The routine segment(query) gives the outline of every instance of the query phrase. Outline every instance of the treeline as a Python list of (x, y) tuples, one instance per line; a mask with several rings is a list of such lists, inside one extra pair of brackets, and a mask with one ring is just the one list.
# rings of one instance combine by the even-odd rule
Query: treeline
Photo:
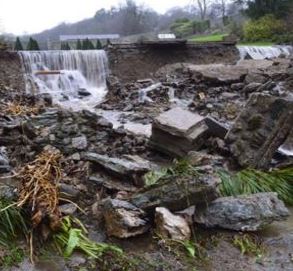
[(22, 42), (21, 42), (19, 37), (17, 37), (14, 45), (14, 50), (19, 51), (25, 50), (32, 51), (36, 51), (40, 50), (40, 48), (38, 42), (34, 39), (30, 37), (26, 47), (23, 46)]
[[(95, 46), (92, 41), (87, 38), (88, 39), (82, 40), (77, 40), (76, 44), (66, 42), (62, 42), (60, 48), (62, 50), (69, 50), (73, 49), (80, 50), (99, 50), (103, 48), (101, 41), (99, 40), (96, 41)], [(24, 47), (19, 37), (17, 37), (14, 46), (14, 50), (17, 51), (27, 50), (30, 51), (36, 51), (40, 50), (40, 48), (38, 43), (35, 39), (31, 38), (30, 37), (26, 47)], [(111, 41), (107, 40), (107, 44)]]
[(240, 5), (242, 5), (242, 10), (245, 15), (250, 19), (244, 23), (243, 28), (241, 39), (249, 42), (266, 41), (278, 43), (293, 43), (293, 30), (292, 26), (293, 20), (293, 0), (234, 0)]
[[(99, 40), (96, 41), (95, 46), (92, 41), (88, 39), (84, 39), (86, 40), (76, 40), (78, 41), (74, 44), (66, 42), (61, 43), (61, 50), (69, 50), (73, 49), (80, 50), (99, 50), (103, 48), (101, 41)], [(109, 43), (109, 41), (106, 42)]]

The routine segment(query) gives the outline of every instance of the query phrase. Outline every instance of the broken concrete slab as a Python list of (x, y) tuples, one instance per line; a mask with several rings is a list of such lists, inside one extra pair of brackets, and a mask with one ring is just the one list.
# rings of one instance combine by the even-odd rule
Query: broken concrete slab
[(135, 185), (140, 186), (144, 185), (142, 178), (144, 174), (151, 170), (151, 166), (150, 162), (138, 156), (125, 156), (129, 159), (119, 158), (113, 158), (106, 155), (102, 155), (95, 153), (85, 153), (83, 159), (94, 163), (102, 167), (107, 171), (123, 179), (131, 180)]
[(150, 145), (155, 149), (163, 152), (169, 155), (182, 157), (187, 155), (189, 151), (198, 150), (203, 146), (209, 136), (218, 137), (224, 139), (228, 131), (228, 130), (225, 126), (211, 117), (206, 117), (206, 118), (178, 107), (163, 113), (156, 118), (152, 126), (152, 135), (150, 141)]
[(275, 221), (285, 220), (289, 216), (289, 212), (282, 201), (278, 199), (277, 193), (257, 193), (259, 194), (247, 195), (243, 195), (235, 197), (227, 197), (219, 198), (209, 204), (207, 208), (196, 209), (194, 217), (195, 222), (210, 228), (219, 227), (232, 230), (241, 231), (256, 231)]
[(293, 122), (293, 100), (286, 99), (263, 94), (258, 94), (252, 94), (245, 107), (236, 120), (233, 126), (226, 136), (226, 141), (230, 146), (230, 150), (240, 165), (244, 167), (263, 168), (268, 168), (270, 162), (274, 154), (286, 139), (291, 131)]
[(111, 199), (109, 198), (102, 201), (102, 210), (105, 220), (107, 232), (108, 236), (113, 236), (119, 238), (127, 238), (136, 236), (147, 232), (150, 227), (147, 220), (145, 212), (128, 202), (116, 199)]
[(163, 152), (169, 155), (174, 156), (185, 156), (189, 151), (194, 150), (198, 150), (203, 144), (206, 137), (208, 133), (209, 129), (207, 125), (204, 120), (204, 118), (197, 114), (194, 114), (186, 110), (177, 107), (163, 113), (156, 118), (152, 126), (152, 135), (150, 141), (150, 145), (155, 149)]
[(173, 178), (143, 189), (135, 194), (129, 199), (131, 203), (140, 208), (149, 212), (153, 213), (156, 207), (163, 207), (167, 208), (171, 211), (180, 211), (188, 207), (194, 205), (205, 204), (219, 197), (217, 186), (220, 181), (217, 176), (210, 174), (200, 174), (196, 177), (182, 178), (175, 179)]
[(192, 113), (179, 107), (176, 107), (161, 114), (155, 119), (156, 127), (157, 127), (173, 135), (178, 136), (185, 136), (185, 135), (190, 133), (193, 129), (195, 127), (201, 122), (205, 119), (201, 116), (197, 114)]
[(191, 236), (191, 231), (189, 226), (186, 220), (182, 217), (181, 216), (172, 214), (168, 209), (161, 207), (159, 207), (154, 210), (156, 211), (155, 218), (156, 229), (159, 234), (164, 238), (181, 241), (189, 240)]

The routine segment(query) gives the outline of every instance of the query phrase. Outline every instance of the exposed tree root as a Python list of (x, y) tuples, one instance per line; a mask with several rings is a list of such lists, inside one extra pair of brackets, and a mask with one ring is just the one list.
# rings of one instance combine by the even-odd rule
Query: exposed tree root
[(62, 175), (61, 171), (60, 162), (61, 154), (57, 151), (44, 151), (38, 155), (36, 159), (20, 170), (18, 178), (21, 182), (21, 186), (19, 192), (18, 207), (28, 207), (31, 217), (32, 228), (34, 229), (44, 222), (49, 224), (48, 225), (52, 231), (56, 231), (60, 227), (61, 219), (61, 215), (58, 206), (59, 199), (58, 192), (58, 184)]
[(2, 103), (1, 106), (1, 112), (4, 112), (2, 113), (14, 116), (33, 115), (37, 115), (41, 110), (41, 106), (39, 105), (28, 106), (27, 104), (15, 101), (15, 102)]

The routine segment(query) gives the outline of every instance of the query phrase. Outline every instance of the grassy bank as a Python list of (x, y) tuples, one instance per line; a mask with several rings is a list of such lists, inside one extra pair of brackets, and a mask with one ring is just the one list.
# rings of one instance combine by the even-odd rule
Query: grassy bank
[[(219, 42), (224, 40), (224, 37), (228, 36), (228, 34), (215, 34), (211, 35), (199, 36), (198, 35), (190, 37), (189, 40), (189, 41), (194, 42)], [(244, 46), (273, 46), (275, 43), (268, 41), (247, 42), (246, 42), (243, 41), (239, 42), (238, 41), (237, 45)]]
[(228, 35), (226, 34), (214, 34), (214, 35), (198, 36), (194, 36), (189, 39), (189, 41), (198, 42), (214, 42), (223, 41), (224, 37)]

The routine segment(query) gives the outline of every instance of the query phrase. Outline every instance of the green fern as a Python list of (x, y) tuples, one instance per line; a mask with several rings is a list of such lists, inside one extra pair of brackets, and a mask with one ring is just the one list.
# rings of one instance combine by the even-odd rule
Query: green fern
[(221, 179), (220, 192), (222, 196), (235, 196), (243, 194), (252, 194), (262, 192), (276, 192), (280, 198), (286, 203), (293, 206), (293, 167), (288, 167), (290, 168), (274, 170), (270, 172), (264, 172), (259, 170), (251, 169), (246, 169), (232, 175), (225, 171), (220, 171), (219, 175)]

